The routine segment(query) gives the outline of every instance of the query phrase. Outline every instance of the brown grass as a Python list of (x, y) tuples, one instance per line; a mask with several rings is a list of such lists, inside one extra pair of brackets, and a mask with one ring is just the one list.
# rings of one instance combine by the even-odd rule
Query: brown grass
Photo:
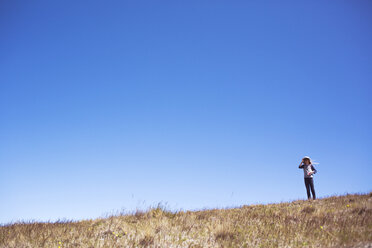
[(81, 247), (85, 248), (98, 247), (188, 247), (192, 248), (211, 247), (372, 247), (372, 192), (368, 194), (349, 194), (342, 196), (334, 196), (313, 201), (298, 200), (293, 202), (263, 205), (245, 205), (237, 208), (223, 209), (213, 209), (198, 211), (185, 211), (171, 212), (160, 206), (154, 207), (146, 211), (138, 211), (132, 214), (120, 214), (103, 218), (75, 222), (71, 221), (58, 221), (53, 223), (21, 222), (0, 226), (0, 247), (20, 248), (27, 247)]

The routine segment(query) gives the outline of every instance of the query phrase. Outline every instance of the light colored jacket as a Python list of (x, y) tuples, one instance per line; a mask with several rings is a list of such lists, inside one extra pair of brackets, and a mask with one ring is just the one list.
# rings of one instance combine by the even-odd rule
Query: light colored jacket
[(318, 172), (317, 171), (312, 164), (307, 165), (303, 164), (302, 164), (298, 167), (301, 169), (303, 169), (304, 173), (304, 177), (307, 178), (313, 178), (313, 174), (309, 175), (307, 174), (310, 172), (314, 172), (314, 174)]

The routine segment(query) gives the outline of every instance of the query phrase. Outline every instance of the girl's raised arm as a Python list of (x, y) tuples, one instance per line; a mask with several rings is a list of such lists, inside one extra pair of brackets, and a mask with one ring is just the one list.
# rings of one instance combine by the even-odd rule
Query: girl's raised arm
[(299, 169), (302, 169), (304, 167), (303, 160), (302, 160), (299, 166)]

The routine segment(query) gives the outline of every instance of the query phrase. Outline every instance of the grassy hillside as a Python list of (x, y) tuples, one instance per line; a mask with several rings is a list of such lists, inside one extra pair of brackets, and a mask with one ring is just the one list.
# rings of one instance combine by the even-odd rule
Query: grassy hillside
[(144, 212), (138, 211), (133, 214), (121, 215), (98, 219), (75, 222), (40, 223), (17, 223), (6, 225), (0, 227), (0, 247), (107, 247), (372, 247), (372, 192), (368, 194), (350, 194), (342, 196), (336, 196), (310, 201), (301, 200), (285, 203), (262, 205), (245, 205), (238, 208), (224, 209), (215, 209), (199, 211), (181, 211), (173, 213), (160, 206)]

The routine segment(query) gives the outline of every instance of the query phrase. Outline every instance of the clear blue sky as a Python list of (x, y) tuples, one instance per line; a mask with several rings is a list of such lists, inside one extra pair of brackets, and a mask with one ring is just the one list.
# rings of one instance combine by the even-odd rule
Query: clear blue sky
[(0, 7), (0, 224), (18, 220), (43, 220), (95, 218), (113, 210), (144, 208), (161, 202), (172, 209), (196, 209), (238, 206), (244, 204), (280, 202), (306, 198), (303, 173), (297, 166), (305, 154), (319, 162), (314, 180), (318, 198), (341, 193), (371, 192), (372, 154), (372, 3), (367, 1), (199, 1), (26, 1), (4, 0)]

